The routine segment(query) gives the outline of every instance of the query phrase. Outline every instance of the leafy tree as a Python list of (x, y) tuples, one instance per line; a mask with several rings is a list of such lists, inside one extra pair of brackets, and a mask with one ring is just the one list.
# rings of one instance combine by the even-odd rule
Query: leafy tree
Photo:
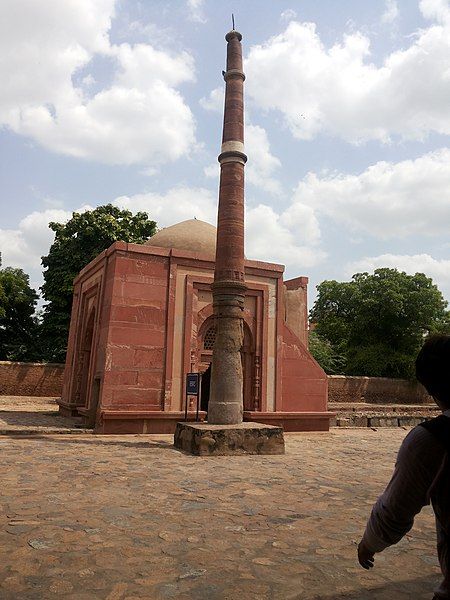
[(309, 331), (309, 349), (312, 355), (325, 371), (328, 374), (338, 374), (342, 372), (342, 369), (345, 363), (345, 357), (341, 355), (331, 343), (330, 341), (321, 337), (314, 331)]
[(344, 357), (343, 373), (351, 375), (362, 375), (396, 377), (414, 377), (414, 360), (425, 336), (430, 332), (450, 330), (450, 318), (446, 308), (447, 304), (437, 286), (423, 274), (408, 275), (395, 269), (380, 268), (372, 274), (362, 273), (355, 274), (350, 282), (325, 281), (318, 286), (318, 296), (309, 316), (316, 325), (315, 333), (330, 343), (335, 351)]
[(42, 264), (44, 268), (44, 283), (41, 289), (47, 303), (44, 309), (42, 329), (45, 357), (50, 360), (63, 362), (65, 358), (72, 303), (73, 281), (81, 269), (115, 241), (142, 243), (156, 232), (156, 223), (148, 219), (148, 215), (142, 211), (133, 215), (129, 210), (122, 210), (109, 204), (83, 213), (73, 213), (72, 218), (65, 224), (52, 222), (48, 225), (55, 233), (55, 238), (47, 256), (42, 257)]
[(0, 270), (0, 360), (38, 360), (40, 351), (38, 340), (39, 327), (35, 311), (36, 303), (38, 296), (29, 284), (29, 277), (22, 269), (6, 267)]

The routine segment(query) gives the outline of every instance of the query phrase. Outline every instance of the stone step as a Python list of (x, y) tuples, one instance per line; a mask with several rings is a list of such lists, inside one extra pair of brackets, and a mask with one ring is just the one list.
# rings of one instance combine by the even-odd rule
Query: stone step
[(357, 403), (329, 403), (328, 408), (331, 412), (336, 412), (336, 417), (330, 421), (330, 427), (370, 427), (374, 428), (383, 427), (412, 427), (424, 421), (440, 414), (439, 408), (434, 404), (428, 404), (424, 405), (416, 404), (407, 405), (403, 404), (395, 404), (391, 405), (381, 404)]

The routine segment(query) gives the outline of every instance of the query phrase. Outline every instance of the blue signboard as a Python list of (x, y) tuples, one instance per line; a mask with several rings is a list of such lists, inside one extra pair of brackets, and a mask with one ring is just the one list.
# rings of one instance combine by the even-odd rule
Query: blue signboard
[(186, 379), (186, 394), (188, 395), (195, 396), (199, 397), (199, 373), (188, 373)]

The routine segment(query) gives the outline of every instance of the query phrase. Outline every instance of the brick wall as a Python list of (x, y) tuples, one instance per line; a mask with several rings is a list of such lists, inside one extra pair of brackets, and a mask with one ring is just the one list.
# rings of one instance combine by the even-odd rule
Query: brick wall
[(427, 394), (423, 386), (417, 382), (400, 379), (333, 375), (328, 377), (328, 398), (329, 402), (361, 402), (387, 404), (413, 404), (432, 403), (433, 399)]
[(48, 363), (44, 364), (38, 363), (29, 363), (0, 361), (0, 395), (17, 396), (38, 396), (59, 397), (61, 394), (64, 369), (64, 364)]

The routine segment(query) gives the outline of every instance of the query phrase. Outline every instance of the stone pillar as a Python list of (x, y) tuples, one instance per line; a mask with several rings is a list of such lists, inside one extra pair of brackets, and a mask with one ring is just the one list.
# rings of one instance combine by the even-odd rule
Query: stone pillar
[(241, 350), (243, 342), (243, 316), (246, 285), (244, 278), (244, 166), (247, 158), (244, 152), (244, 131), (243, 84), (245, 77), (242, 64), (241, 34), (234, 30), (226, 34), (227, 46), (227, 69), (223, 76), (226, 84), (223, 132), (221, 152), (218, 158), (221, 171), (220, 178), (215, 273), (213, 287), (213, 300), (216, 323), (216, 338), (213, 350), (210, 399), (208, 411), (208, 424), (240, 424), (243, 419), (243, 376), (241, 358)]

